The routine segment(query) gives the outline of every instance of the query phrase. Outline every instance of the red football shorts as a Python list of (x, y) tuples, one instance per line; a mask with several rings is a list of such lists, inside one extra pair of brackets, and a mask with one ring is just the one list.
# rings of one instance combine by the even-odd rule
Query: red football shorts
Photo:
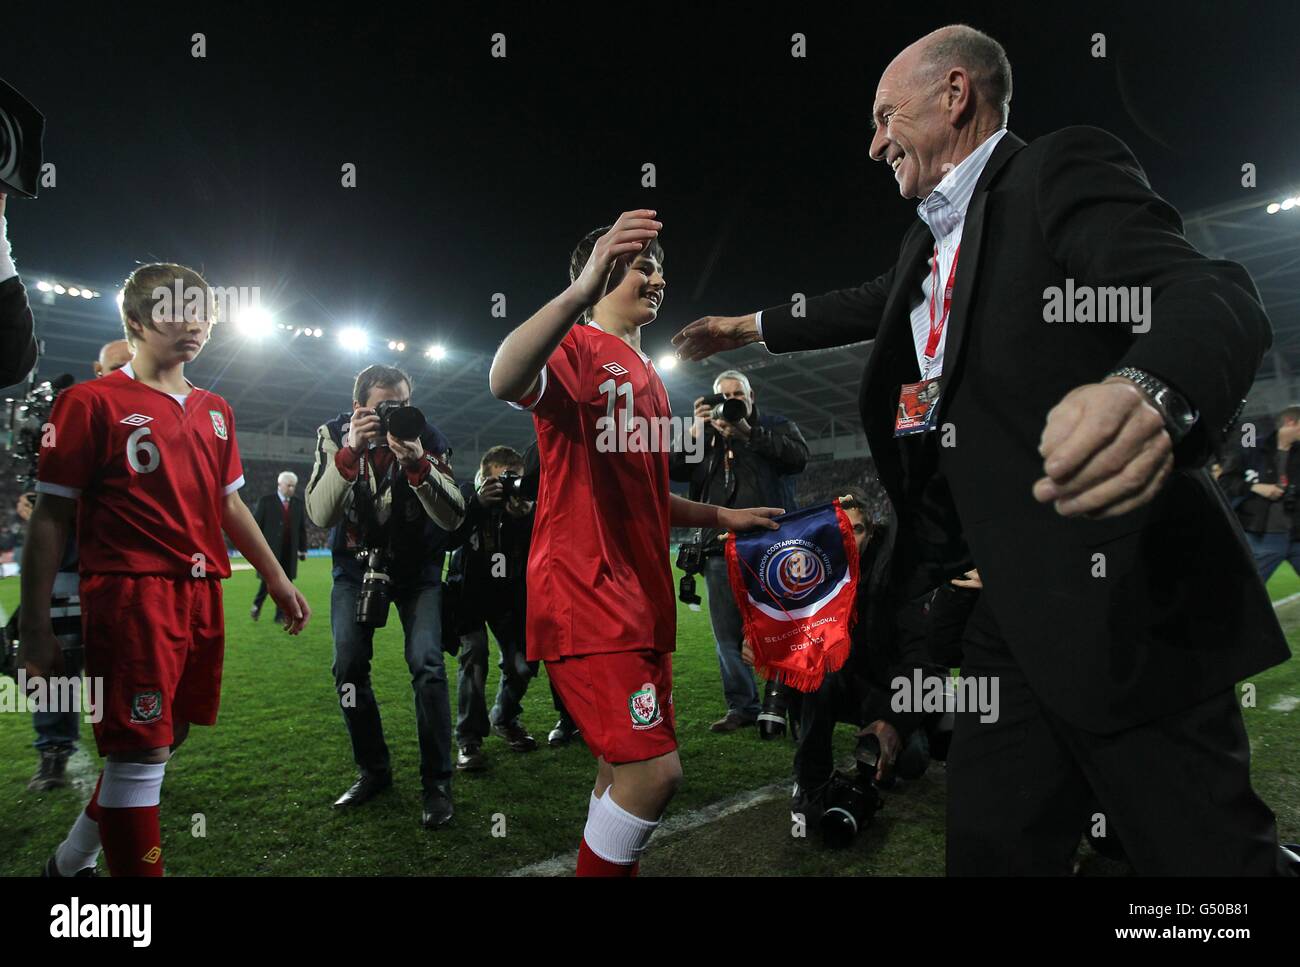
[(100, 755), (140, 751), (171, 746), (177, 722), (211, 726), (217, 718), (224, 651), (224, 620), (220, 580), (106, 574), (82, 576), (80, 586), (86, 676), (103, 679), (102, 708), (93, 730)]
[(621, 764), (648, 760), (676, 750), (675, 721), (672, 699), (672, 654), (647, 650), (570, 657), (545, 663), (549, 678), (592, 753), (611, 764)]

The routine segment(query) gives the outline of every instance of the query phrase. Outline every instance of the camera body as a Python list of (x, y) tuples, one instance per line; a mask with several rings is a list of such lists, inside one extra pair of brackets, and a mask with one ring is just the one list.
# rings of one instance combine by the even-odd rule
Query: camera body
[(719, 392), (703, 397), (701, 402), (712, 407), (711, 419), (715, 421), (721, 419), (733, 424), (747, 418), (750, 410), (744, 400), (733, 398), (729, 398)]

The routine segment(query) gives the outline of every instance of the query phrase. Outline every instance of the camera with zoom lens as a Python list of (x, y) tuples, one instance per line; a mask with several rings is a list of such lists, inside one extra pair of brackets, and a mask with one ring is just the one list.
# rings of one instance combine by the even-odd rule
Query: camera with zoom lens
[(704, 556), (703, 529), (696, 529), (691, 540), (680, 545), (676, 562), (676, 567), (684, 572), (679, 582), (678, 598), (681, 602), (698, 608), (702, 600), (697, 592), (694, 575), (702, 573)]
[(392, 597), (392, 579), (389, 573), (391, 562), (387, 551), (379, 548), (370, 548), (359, 553), (357, 557), (366, 559), (366, 566), (356, 608), (356, 623), (363, 627), (380, 628), (385, 626)]
[(392, 435), (395, 439), (406, 441), (419, 439), (427, 422), (421, 410), (411, 404), (396, 400), (382, 400), (375, 407), (375, 413), (379, 419), (381, 436)]
[[(836, 773), (825, 794), (825, 810), (820, 823), (824, 846), (831, 849), (841, 849), (850, 845), (860, 831), (867, 829), (882, 804), (882, 800), (872, 781), (880, 754), (879, 742), (875, 735), (865, 737), (859, 746), (855, 773)], [(876, 760), (869, 763), (873, 751)]]
[(735, 424), (747, 418), (749, 414), (748, 406), (743, 399), (730, 398), (720, 393), (715, 393), (704, 397), (701, 402), (712, 407), (711, 419), (715, 421), (721, 419), (729, 423)]

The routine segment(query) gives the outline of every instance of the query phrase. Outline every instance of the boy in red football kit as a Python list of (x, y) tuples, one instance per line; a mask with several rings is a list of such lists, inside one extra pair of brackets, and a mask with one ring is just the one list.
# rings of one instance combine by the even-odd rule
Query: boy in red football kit
[[(640, 327), (655, 320), (665, 287), (655, 211), (625, 212), (612, 227), (587, 234), (571, 258), (570, 287), (506, 337), (493, 362), (489, 382), (495, 396), (534, 413), (542, 471), (528, 575), (527, 658), (546, 661), (548, 675), (599, 764), (578, 860), (577, 875), (633, 876), (640, 856), (681, 779), (672, 705), (671, 654), (675, 647), (676, 606), (668, 557), (670, 526), (703, 526), (734, 530), (776, 527), (777, 508), (734, 509), (694, 503), (669, 493), (667, 445), (656, 445), (634, 427), (665, 426), (670, 414), (667, 392), (652, 363), (640, 350)], [(632, 434), (608, 431), (618, 422)]]
[(193, 724), (212, 725), (217, 715), (224, 643), (221, 583), (231, 573), (222, 531), (266, 580), (271, 596), (288, 617), (287, 630), (297, 635), (311, 615), (307, 604), (288, 579), (236, 491), (244, 484), (230, 407), (220, 396), (195, 387), (184, 378), (184, 365), (198, 356), (215, 318), (211, 289), (198, 273), (179, 265), (153, 264), (133, 271), (123, 290), (122, 319), (134, 356), (131, 363), (106, 377), (69, 388), (57, 397), (38, 464), (38, 501), (30, 522), (22, 565), (21, 657), (30, 675), (45, 676), (61, 668), (59, 641), (52, 632), (49, 609), (51, 586), (75, 511), (79, 548), (86, 675), (103, 680), (102, 703), (94, 730), (99, 753), (107, 759), (90, 802), (45, 868), (47, 876), (92, 876), (101, 843), (111, 875), (163, 875), (158, 808), (165, 763)]

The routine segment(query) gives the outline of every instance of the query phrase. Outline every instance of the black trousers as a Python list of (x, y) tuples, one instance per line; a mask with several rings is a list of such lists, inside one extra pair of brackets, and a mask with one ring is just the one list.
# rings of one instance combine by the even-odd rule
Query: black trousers
[(948, 875), (1067, 875), (1083, 831), (1095, 824), (1093, 813), (1100, 803), (1107, 832), (1117, 837), (1139, 875), (1271, 875), (1287, 871), (1279, 850), (1274, 815), (1250, 787), (1250, 750), (1235, 692), (1231, 690), (1172, 715), (1103, 736), (1082, 731), (1059, 718), (1035, 696), (1010, 653), (984, 598), (976, 607), (966, 630), (963, 676), (998, 676), (998, 718), (982, 724), (978, 709), (959, 710), (948, 764), (947, 865)]

